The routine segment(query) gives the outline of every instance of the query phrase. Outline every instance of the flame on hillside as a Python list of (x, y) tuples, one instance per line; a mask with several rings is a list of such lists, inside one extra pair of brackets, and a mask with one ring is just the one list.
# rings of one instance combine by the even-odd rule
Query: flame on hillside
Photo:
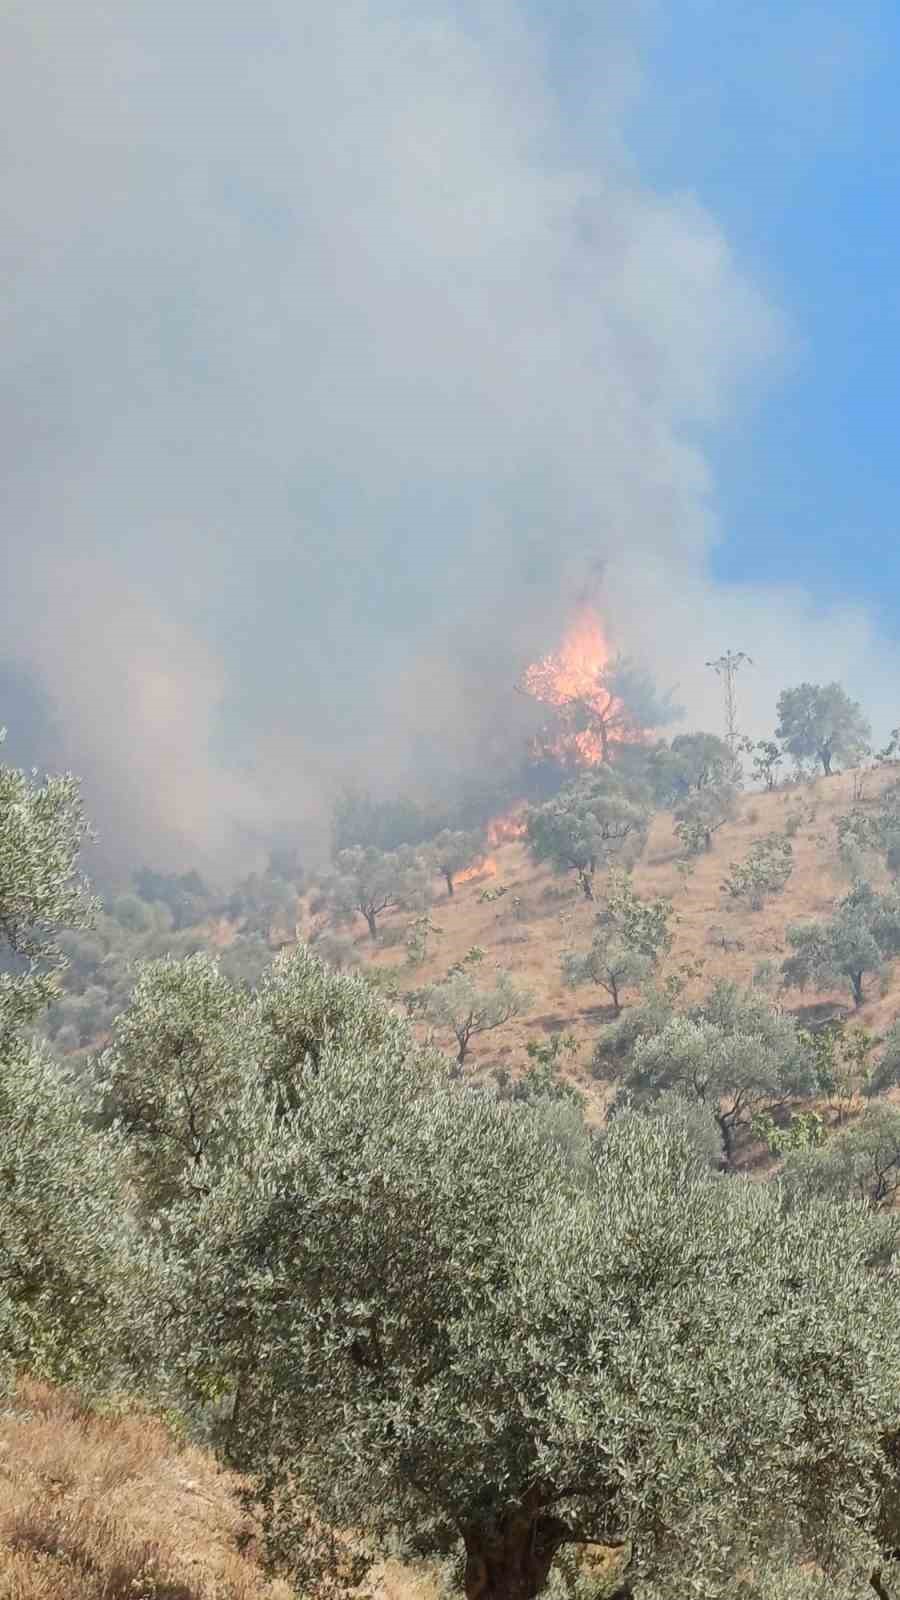
[(559, 649), (526, 668), (519, 688), (534, 699), (555, 709), (560, 715), (536, 740), (536, 754), (552, 755), (569, 767), (593, 767), (608, 758), (610, 744), (635, 737), (629, 733), (626, 706), (606, 687), (605, 677), (614, 659), (597, 612), (589, 605), (581, 606)]
[(503, 844), (513, 842), (522, 837), (526, 830), (525, 807), (517, 807), (491, 820), (486, 831), (487, 843), (494, 849)]
[[(523, 807), (519, 807), (495, 818), (488, 825), (485, 835), (488, 849), (493, 850), (503, 844), (513, 842), (523, 836), (525, 831), (525, 811)], [(492, 854), (488, 854), (458, 875), (455, 880), (458, 885), (496, 876), (498, 871), (497, 861)]]
[(480, 861), (475, 863), (457, 876), (455, 881), (458, 885), (496, 876), (498, 869), (496, 861), (493, 856), (488, 856)]
[[(613, 745), (642, 740), (643, 735), (630, 720), (627, 708), (608, 686), (615, 657), (596, 610), (586, 602), (580, 606), (558, 649), (527, 667), (518, 685), (520, 691), (554, 711), (555, 715), (533, 742), (533, 753), (538, 759), (552, 757), (571, 770), (591, 768), (608, 759)], [(522, 838), (526, 831), (527, 805), (518, 805), (491, 820), (485, 834), (489, 851)], [(462, 882), (497, 873), (497, 863), (490, 855), (479, 865), (470, 868), (456, 880)]]

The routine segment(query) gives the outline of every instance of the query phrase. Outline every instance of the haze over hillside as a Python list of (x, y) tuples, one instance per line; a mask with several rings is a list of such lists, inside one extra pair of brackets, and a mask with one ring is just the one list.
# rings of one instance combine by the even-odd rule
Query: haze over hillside
[[(283, 1), (190, 6), (135, 0), (124, 9), (22, 0), (0, 22), (5, 102), (28, 162), (5, 169), (2, 194), (10, 271), (7, 365), (16, 394), (4, 431), (8, 566), (0, 699), (14, 761), (81, 772), (107, 866), (249, 871), (285, 834), (320, 855), (333, 793), (349, 775), (382, 789), (448, 791), (508, 755), (524, 729), (513, 685), (528, 664), (556, 646), (587, 584), (597, 590), (609, 639), (678, 693), (693, 726), (718, 727), (717, 693), (704, 664), (731, 644), (756, 658), (744, 694), (745, 731), (761, 737), (783, 682), (839, 678), (867, 706), (879, 738), (893, 725), (897, 654), (846, 573), (842, 585), (825, 583), (821, 553), (781, 582), (724, 577), (730, 531), (716, 505), (722, 450), (751, 431), (761, 399), (793, 373), (804, 338), (767, 274), (685, 176), (653, 181), (654, 104), (668, 93), (643, 8), (441, 2), (431, 9), (352, 0), (302, 15)], [(778, 542), (790, 536), (775, 501), (763, 513)], [(691, 153), (697, 167), (722, 130), (713, 125)], [(808, 95), (809, 51), (789, 102)]]

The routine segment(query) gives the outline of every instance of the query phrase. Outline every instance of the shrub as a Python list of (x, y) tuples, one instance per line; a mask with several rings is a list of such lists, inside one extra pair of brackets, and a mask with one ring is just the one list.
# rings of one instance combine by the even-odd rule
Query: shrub
[(754, 910), (761, 909), (768, 895), (783, 891), (793, 871), (793, 854), (791, 842), (776, 834), (770, 834), (754, 842), (743, 862), (730, 864), (729, 874), (721, 884), (722, 892), (732, 899), (746, 902)]

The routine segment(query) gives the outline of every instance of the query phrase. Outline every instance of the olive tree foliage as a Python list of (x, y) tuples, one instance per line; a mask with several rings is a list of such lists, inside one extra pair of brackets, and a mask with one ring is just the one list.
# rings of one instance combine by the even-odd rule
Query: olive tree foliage
[(459, 874), (484, 861), (485, 847), (483, 835), (475, 831), (469, 831), (445, 829), (434, 840), (428, 853), (435, 869), (445, 880), (449, 897), (454, 895), (454, 881)]
[(383, 1061), (396, 1063), (397, 1069), (414, 1060), (422, 1070), (433, 1058), (417, 1044), (408, 1022), (375, 998), (363, 975), (332, 970), (309, 947), (301, 945), (277, 958), (259, 986), (253, 1001), (253, 1021), (261, 1036), (262, 1081), (279, 1116), (299, 1105), (305, 1071), (315, 1070), (326, 1048), (340, 1049), (352, 1057), (362, 1058), (375, 1051)]
[(790, 840), (779, 834), (772, 833), (754, 841), (743, 861), (730, 863), (728, 874), (722, 884), (722, 891), (729, 899), (747, 904), (751, 910), (761, 910), (768, 895), (783, 892), (793, 872), (793, 848)]
[(352, 1529), (372, 1543), (427, 1555), (462, 1547), (468, 1600), (530, 1600), (545, 1589), (555, 1556), (570, 1545), (618, 1546), (627, 1570), (619, 1594), (730, 1596), (737, 1573), (789, 1543), (825, 1563), (876, 1560), (883, 1422), (895, 1415), (900, 1359), (900, 1279), (871, 1269), (873, 1223), (860, 1208), (825, 1200), (784, 1208), (778, 1189), (717, 1178), (665, 1118), (616, 1117), (581, 1181), (545, 1135), (540, 1108), (460, 1088), (372, 1051), (361, 1059), (330, 1047), (302, 1075), (301, 1105), (285, 1119), (259, 1114), (254, 1159), (226, 1161), (209, 1193), (175, 1208), (160, 1302), (168, 1308), (160, 1336), (160, 1365), (202, 1406), (213, 1378), (241, 1395), (232, 1453), (262, 1511), (269, 1549), (307, 1595), (326, 1580), (309, 1530)]
[(647, 763), (647, 775), (656, 804), (672, 810), (676, 821), (676, 831), (691, 855), (711, 848), (713, 834), (734, 816), (737, 807), (739, 772), (735, 757), (726, 742), (714, 734), (699, 731), (676, 736), (668, 746), (662, 743), (650, 752)]
[(167, 1211), (177, 1199), (194, 1198), (206, 1191), (225, 1150), (240, 1146), (245, 1136), (238, 1112), (242, 1087), (256, 1082), (278, 1115), (297, 1106), (297, 1083), (328, 1043), (360, 1056), (375, 1048), (394, 1060), (421, 1054), (406, 1023), (384, 1007), (374, 1005), (363, 978), (335, 973), (306, 946), (298, 946), (272, 961), (254, 992), (230, 983), (209, 955), (148, 963), (140, 969), (131, 1002), (115, 1023), (112, 1044), (96, 1061), (95, 1083), (104, 1120), (116, 1124), (130, 1148), (145, 1207), (152, 1212)]
[(650, 817), (649, 809), (641, 796), (618, 782), (613, 774), (602, 772), (580, 780), (543, 805), (529, 809), (526, 826), (528, 848), (536, 862), (548, 862), (560, 873), (574, 872), (586, 898), (593, 901), (596, 874), (610, 866), (633, 864), (642, 854), (646, 841)]
[(133, 1264), (135, 1237), (127, 1212), (129, 1169), (123, 1144), (114, 1133), (97, 1132), (87, 1125), (76, 1084), (46, 1053), (21, 1041), (6, 1042), (0, 1067), (0, 1388), (19, 1370), (90, 1389), (111, 1384), (124, 1372), (130, 1299), (137, 1291)]
[(892, 877), (900, 876), (900, 793), (893, 783), (881, 796), (877, 807), (856, 807), (836, 819), (839, 856), (854, 878), (866, 876), (865, 865), (872, 857), (884, 866)]
[[(54, 996), (63, 961), (59, 940), (61, 930), (89, 927), (98, 908), (78, 867), (80, 849), (91, 833), (84, 814), (77, 780), (69, 774), (42, 779), (6, 765), (0, 765), (0, 1018), (0, 1037), (29, 1024)], [(6, 730), (0, 730), (1, 744)]]
[(868, 1105), (858, 1120), (842, 1129), (816, 1149), (796, 1152), (789, 1155), (782, 1172), (783, 1181), (792, 1191), (807, 1195), (855, 1195), (875, 1210), (892, 1210), (900, 1193), (900, 1109), (889, 1103), (877, 1100)]
[(830, 775), (835, 763), (854, 766), (868, 753), (871, 728), (858, 703), (852, 700), (837, 682), (824, 685), (802, 684), (782, 691), (777, 702), (778, 725), (775, 736), (799, 763), (812, 759), (820, 763), (825, 774)]
[(751, 756), (753, 777), (770, 792), (776, 788), (778, 780), (778, 769), (784, 762), (784, 753), (779, 744), (772, 740), (759, 739), (755, 742), (748, 738), (741, 740), (739, 747), (741, 751)]
[(648, 773), (657, 803), (662, 806), (675, 807), (690, 795), (734, 780), (736, 771), (735, 759), (728, 744), (717, 735), (701, 731), (676, 735), (668, 746), (661, 742), (650, 754)]
[(589, 949), (582, 952), (568, 951), (563, 954), (561, 965), (564, 984), (573, 988), (592, 983), (608, 994), (615, 1015), (619, 1015), (622, 1008), (622, 997), (625, 990), (639, 988), (654, 970), (652, 961), (638, 950), (628, 946), (613, 928), (596, 928)]
[(736, 816), (738, 803), (738, 787), (732, 779), (723, 777), (720, 781), (694, 789), (678, 801), (674, 807), (675, 831), (690, 856), (712, 850), (713, 835)]
[(636, 1041), (622, 1087), (628, 1098), (640, 1102), (672, 1090), (697, 1099), (712, 1110), (721, 1135), (722, 1153), (727, 1164), (733, 1160), (738, 1135), (757, 1117), (774, 1112), (796, 1098), (812, 1095), (816, 1086), (813, 1060), (793, 1020), (775, 1008), (757, 991), (741, 992), (735, 984), (722, 979), (700, 1005), (671, 1016), (656, 1033), (644, 1033)]
[(630, 1063), (638, 1040), (658, 1034), (675, 1014), (675, 996), (671, 993), (669, 984), (650, 982), (645, 987), (638, 1003), (622, 1012), (618, 1018), (602, 1029), (597, 1039), (592, 1059), (593, 1075), (598, 1078), (619, 1079)]
[(412, 848), (404, 847), (394, 851), (381, 851), (374, 847), (355, 847), (340, 851), (336, 857), (334, 871), (324, 880), (312, 909), (327, 911), (338, 925), (352, 921), (356, 915), (364, 916), (372, 940), (378, 939), (377, 918), (383, 911), (403, 906), (421, 909), (428, 901), (428, 872), (420, 856)]
[(672, 937), (668, 924), (672, 914), (672, 904), (664, 899), (642, 900), (624, 873), (611, 873), (603, 898), (590, 948), (584, 952), (566, 952), (562, 960), (563, 982), (573, 987), (589, 983), (598, 984), (609, 996), (617, 1016), (620, 1012), (622, 991), (630, 987), (638, 987), (654, 973), (661, 957), (671, 949)]
[(802, 989), (810, 985), (823, 989), (840, 986), (849, 988), (857, 1009), (866, 999), (865, 982), (868, 975), (882, 975), (888, 961), (900, 951), (900, 898), (894, 893), (882, 895), (861, 879), (837, 904), (834, 916), (827, 922), (817, 922), (789, 927), (785, 936), (793, 952), (782, 964), (784, 984)]
[(615, 930), (626, 946), (649, 960), (654, 968), (672, 950), (673, 936), (670, 926), (673, 915), (672, 902), (662, 897), (644, 898), (638, 895), (628, 874), (616, 869), (609, 872), (596, 917), (597, 926)]
[(636, 1098), (621, 1090), (609, 1109), (609, 1119), (626, 1114), (662, 1121), (678, 1138), (682, 1139), (706, 1167), (717, 1170), (721, 1167), (722, 1151), (722, 1139), (714, 1107), (679, 1086), (662, 1090), (655, 1098), (646, 1099)]
[(198, 954), (180, 962), (169, 958), (145, 964), (139, 971), (131, 1002), (114, 1024), (112, 1043), (99, 1058), (95, 1075), (104, 1119), (117, 1123), (131, 1147), (146, 1203), (152, 1209), (168, 1206), (176, 1198), (201, 1189), (226, 1133), (226, 1109), (237, 1093), (243, 1076), (258, 1069), (262, 1038), (253, 1025), (253, 1006), (246, 993), (229, 982), (209, 955)]
[(7, 1382), (21, 1366), (49, 1378), (91, 1386), (112, 1373), (118, 1348), (112, 1330), (121, 1326), (125, 1293), (129, 1280), (129, 1230), (123, 1214), (128, 1179), (120, 1140), (87, 1127), (75, 1085), (59, 1066), (26, 1036), (53, 993), (62, 964), (60, 944), (66, 926), (84, 927), (93, 915), (93, 905), (78, 867), (79, 847), (88, 834), (76, 781), (70, 776), (42, 781), (4, 766), (0, 770), (0, 931), (6, 943), (5, 970), (0, 980), (0, 1382)]
[(409, 796), (378, 798), (365, 788), (347, 783), (336, 797), (332, 810), (331, 853), (335, 859), (344, 849), (373, 847), (382, 852), (392, 852), (406, 845), (419, 846), (433, 836), (443, 824), (431, 811)]
[(863, 1093), (869, 1098), (882, 1094), (900, 1085), (900, 1018), (897, 1018), (880, 1041), (881, 1049), (877, 1060), (869, 1069)]
[(516, 983), (508, 972), (499, 971), (491, 987), (478, 982), (477, 978), (471, 971), (455, 971), (442, 981), (425, 989), (422, 996), (422, 1009), (425, 1016), (436, 1028), (450, 1034), (455, 1041), (457, 1049), (456, 1063), (460, 1068), (464, 1065), (473, 1038), (501, 1027), (530, 1007), (534, 998), (527, 988)]

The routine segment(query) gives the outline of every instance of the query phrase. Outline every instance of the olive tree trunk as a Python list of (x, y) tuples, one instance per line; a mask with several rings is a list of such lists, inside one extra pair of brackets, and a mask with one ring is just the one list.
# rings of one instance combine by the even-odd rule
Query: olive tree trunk
[[(545, 1590), (554, 1558), (563, 1545), (572, 1542), (572, 1532), (566, 1523), (551, 1515), (529, 1515), (527, 1511), (514, 1511), (490, 1524), (471, 1527), (463, 1533), (466, 1558), (464, 1585), (466, 1600), (534, 1600)], [(626, 1575), (607, 1600), (634, 1600), (631, 1585)]]
[(545, 1588), (553, 1560), (568, 1530), (558, 1519), (547, 1516), (533, 1518), (522, 1512), (512, 1513), (490, 1525), (471, 1528), (464, 1535), (466, 1558), (464, 1585), (466, 1600), (534, 1600)]

